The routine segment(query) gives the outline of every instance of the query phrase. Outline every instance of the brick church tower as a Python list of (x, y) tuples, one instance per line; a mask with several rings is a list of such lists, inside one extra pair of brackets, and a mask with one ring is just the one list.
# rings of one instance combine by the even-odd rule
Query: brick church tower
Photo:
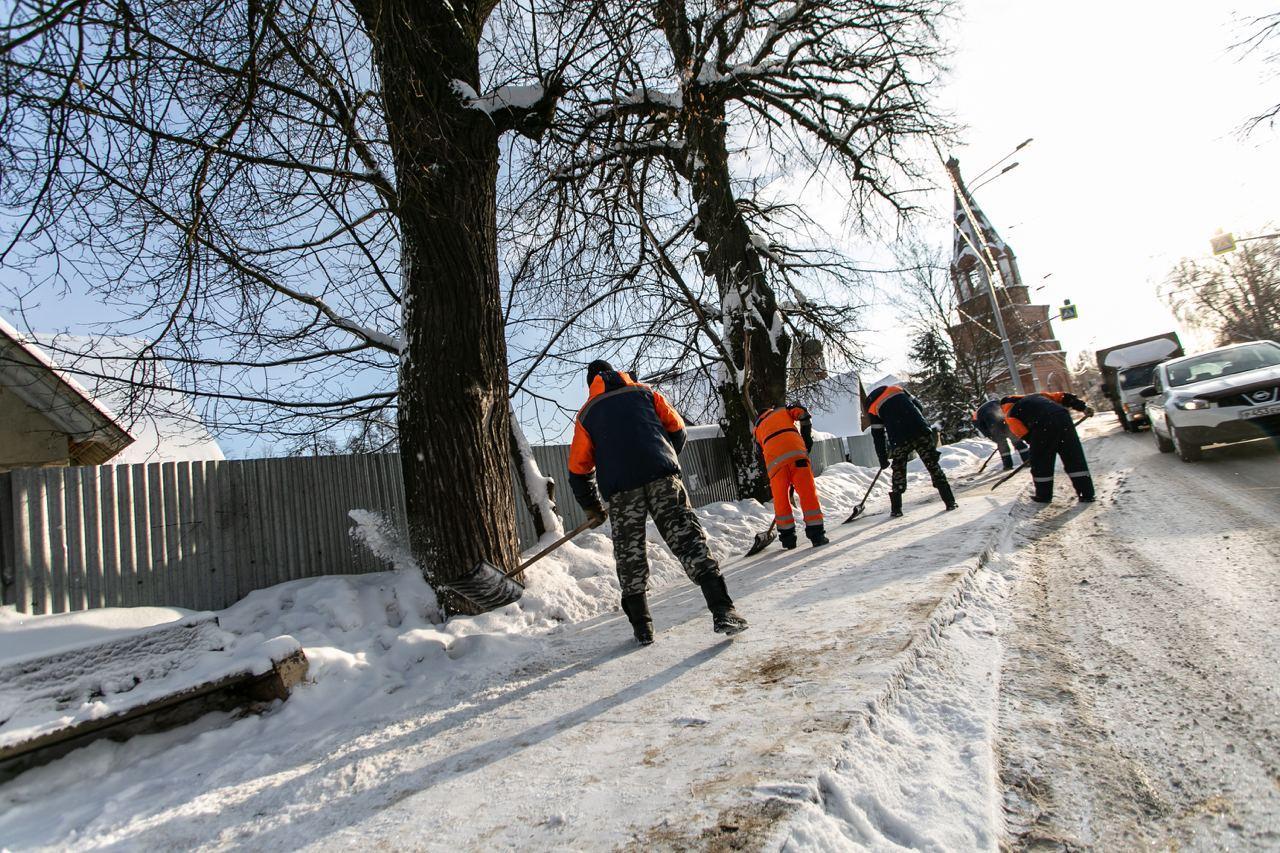
[[(975, 388), (982, 383), (990, 395), (1011, 394), (1013, 389), (993, 313), (988, 287), (995, 294), (1026, 392), (1072, 390), (1064, 350), (1051, 329), (1050, 306), (1031, 304), (1028, 288), (1022, 281), (1014, 251), (999, 235), (965, 188), (959, 172), (959, 162), (953, 158), (947, 164), (977, 223), (971, 221), (957, 195), (954, 206), (954, 239), (950, 273), (957, 300), (958, 323), (949, 329), (962, 371)], [(997, 270), (989, 269), (993, 259)]]

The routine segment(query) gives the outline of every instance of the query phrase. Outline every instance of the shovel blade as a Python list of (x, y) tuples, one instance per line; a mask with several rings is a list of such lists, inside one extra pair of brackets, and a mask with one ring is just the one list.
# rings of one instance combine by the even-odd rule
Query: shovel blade
[(767, 548), (776, 538), (776, 531), (772, 528), (756, 534), (753, 543), (744, 556), (752, 556), (761, 552)]
[(524, 587), (491, 564), (482, 560), (469, 572), (457, 578), (441, 584), (468, 600), (483, 611), (495, 609), (519, 600), (523, 593)]
[(846, 524), (853, 521), (864, 512), (864, 505), (861, 504), (854, 508), (854, 509), (850, 515), (841, 524)]

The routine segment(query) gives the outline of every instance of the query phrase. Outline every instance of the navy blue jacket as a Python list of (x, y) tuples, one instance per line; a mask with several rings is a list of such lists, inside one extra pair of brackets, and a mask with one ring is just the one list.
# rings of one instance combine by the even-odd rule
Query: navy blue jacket
[(1062, 392), (1041, 392), (1024, 396), (1013, 395), (1002, 398), (1001, 405), (1006, 414), (1006, 424), (1014, 436), (1031, 440), (1038, 434), (1049, 434), (1056, 435), (1058, 430), (1072, 428), (1072, 419), (1066, 407), (1088, 412), (1087, 404), (1074, 395)]
[(882, 466), (888, 464), (889, 452), (892, 448), (932, 434), (932, 428), (925, 417), (920, 403), (912, 396), (899, 386), (879, 386), (868, 394), (868, 414), (877, 456)]
[(593, 380), (588, 401), (578, 413), (569, 458), (570, 484), (576, 498), (583, 509), (596, 509), (618, 492), (637, 488), (663, 477), (680, 474), (678, 455), (686, 440), (683, 420), (661, 393), (645, 385), (636, 383), (625, 373), (606, 371)]

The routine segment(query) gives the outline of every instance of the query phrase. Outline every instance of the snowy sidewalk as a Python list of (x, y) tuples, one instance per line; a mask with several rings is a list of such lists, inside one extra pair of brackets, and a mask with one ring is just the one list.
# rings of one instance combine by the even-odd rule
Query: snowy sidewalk
[[(819, 478), (833, 521), (831, 546), (726, 561), (729, 588), (753, 628), (730, 642), (713, 633), (700, 593), (660, 558), (654, 568), (662, 587), (651, 600), (658, 636), (655, 646), (637, 649), (622, 614), (611, 611), (537, 636), (503, 634), (501, 613), (438, 628), (413, 615), (416, 591), (402, 575), (391, 592), (369, 579), (333, 579), (275, 588), (225, 612), (224, 624), (293, 632), (306, 648), (318, 680), (272, 714), (226, 725), (219, 720), (129, 744), (96, 746), (0, 787), (0, 845), (171, 847), (211, 845), (265, 849), (370, 847), (429, 849), (675, 847), (716, 841), (759, 848), (783, 832), (783, 818), (812, 796), (815, 778), (831, 767), (847, 731), (913, 662), (912, 642), (930, 630), (931, 616), (1009, 522), (1009, 507), (1022, 487), (960, 491), (960, 510), (946, 514), (926, 481), (912, 484), (906, 518), (889, 520), (880, 490), (867, 507), (877, 513), (845, 527), (838, 524), (866, 482), (866, 471), (837, 465), (858, 474)], [(719, 550), (745, 551), (752, 518), (731, 525), (731, 504), (707, 512)], [(582, 590), (599, 583), (608, 561), (599, 535), (572, 557)], [(365, 632), (364, 623), (379, 613), (385, 627)], [(317, 612), (329, 619), (321, 646)]]

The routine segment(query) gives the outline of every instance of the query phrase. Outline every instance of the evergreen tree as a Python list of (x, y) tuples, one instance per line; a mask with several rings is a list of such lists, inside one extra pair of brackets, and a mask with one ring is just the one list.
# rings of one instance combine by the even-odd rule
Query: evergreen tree
[(910, 355), (916, 366), (909, 389), (923, 404), (927, 418), (940, 430), (943, 443), (955, 442), (971, 430), (971, 407), (965, 387), (955, 369), (954, 356), (947, 340), (932, 327), (915, 337)]

